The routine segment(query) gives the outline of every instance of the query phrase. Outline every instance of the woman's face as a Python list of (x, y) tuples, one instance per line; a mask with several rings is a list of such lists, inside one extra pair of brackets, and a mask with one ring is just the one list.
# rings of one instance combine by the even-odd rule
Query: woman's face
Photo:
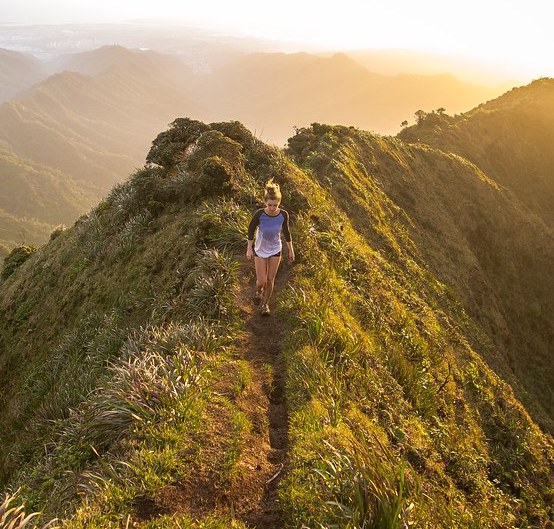
[(276, 199), (268, 199), (265, 201), (266, 207), (267, 207), (269, 211), (277, 211), (275, 210), (279, 207), (280, 201)]

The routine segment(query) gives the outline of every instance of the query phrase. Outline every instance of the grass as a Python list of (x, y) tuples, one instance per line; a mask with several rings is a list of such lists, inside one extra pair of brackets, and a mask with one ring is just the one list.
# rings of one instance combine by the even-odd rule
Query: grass
[[(246, 223), (255, 206), (254, 190), (272, 172), (282, 180), (286, 206), (291, 212), (298, 259), (275, 312), (285, 326), (286, 395), (289, 421), (289, 463), (278, 492), (287, 527), (402, 528), (408, 527), (545, 528), (552, 517), (552, 443), (531, 420), (508, 386), (495, 375), (474, 349), (478, 335), (451, 290), (431, 272), (410, 234), (410, 221), (385, 193), (375, 177), (385, 167), (409, 168), (418, 153), (394, 141), (339, 127), (318, 126), (306, 133), (295, 164), (284, 155), (245, 139), (243, 127), (219, 124), (214, 129), (231, 134), (229, 143), (217, 133), (203, 149), (223, 143), (232, 161), (205, 167), (197, 150), (195, 162), (201, 175), (183, 161), (164, 168), (149, 167), (118, 188), (94, 211), (28, 258), (28, 263), (5, 280), (0, 291), (2, 307), (0, 385), (6, 404), (0, 423), (2, 485), (22, 489), (15, 504), (44, 512), (44, 519), (59, 517), (66, 529), (121, 527), (245, 528), (226, 501), (243, 482), (250, 443), (257, 432), (244, 404), (255, 382), (254, 371), (236, 349), (243, 316), (237, 306), (238, 253), (243, 254)], [(183, 184), (201, 178), (210, 196), (191, 194)], [(275, 367), (261, 366), (265, 384), (273, 380)], [(229, 177), (223, 191), (215, 185), (221, 176)], [(191, 500), (207, 497), (202, 509)]]
[[(22, 529), (29, 526), (41, 513), (32, 513), (27, 515), (24, 510), (24, 506), (18, 503), (20, 492), (19, 490), (12, 494), (6, 494), (0, 506), (0, 529)], [(35, 525), (33, 526), (37, 529), (55, 529), (56, 527), (57, 520), (53, 520), (45, 524)]]
[[(286, 314), (295, 315), (290, 318), (291, 337), (287, 348), (288, 381), (287, 392), (290, 409), (291, 471), (280, 492), (290, 520), (309, 526), (364, 527), (396, 527), (403, 523), (426, 527), (497, 527), (500, 522), (510, 527), (517, 523), (542, 526), (549, 517), (548, 509), (539, 514), (530, 501), (523, 504), (516, 499), (524, 488), (543, 505), (551, 501), (548, 482), (552, 459), (541, 457), (530, 447), (514, 450), (515, 442), (497, 438), (492, 444), (500, 448), (507, 441), (512, 460), (508, 461), (491, 446), (492, 432), (521, 431), (522, 425), (537, 432), (531, 436), (515, 434), (515, 439), (531, 439), (549, 452), (549, 440), (537, 431), (528, 418), (517, 414), (510, 419), (499, 410), (514, 410), (513, 394), (500, 383), (481, 360), (470, 385), (498, 389), (496, 396), (489, 388), (476, 398), (458, 375), (478, 358), (462, 335), (468, 318), (452, 300), (450, 293), (422, 265), (406, 230), (391, 223), (382, 199), (376, 196), (366, 201), (383, 210), (354, 211), (351, 183), (359, 168), (354, 164), (347, 167), (347, 159), (355, 155), (344, 150), (345, 143), (337, 142), (340, 151), (327, 159), (344, 160), (343, 167), (305, 161), (316, 182), (333, 182), (321, 189), (314, 185), (309, 192), (310, 200), (319, 205), (295, 223), (301, 233), (303, 261), (286, 295)], [(390, 456), (367, 465), (381, 474), (377, 482), (387, 490), (397, 490), (398, 502), (381, 499), (378, 508), (366, 508), (369, 479), (358, 476), (359, 461), (372, 457), (369, 447), (359, 446), (356, 457), (340, 444), (346, 439), (368, 439), (374, 436)], [(489, 471), (497, 465), (518, 472), (519, 493), (514, 487), (512, 473), (492, 481)], [(521, 480), (519, 450), (527, 454), (527, 479)], [(340, 203), (348, 217), (333, 208)], [(474, 501), (487, 506), (476, 511)], [(382, 236), (375, 237), (375, 230), (385, 230)], [(333, 139), (324, 148), (330, 151)], [(321, 455), (322, 443), (327, 447)]]

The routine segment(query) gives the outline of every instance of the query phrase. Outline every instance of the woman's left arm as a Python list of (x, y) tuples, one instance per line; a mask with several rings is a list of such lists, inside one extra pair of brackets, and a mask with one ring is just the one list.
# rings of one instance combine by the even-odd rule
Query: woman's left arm
[(284, 220), (282, 229), (284, 238), (287, 246), (288, 254), (287, 259), (288, 257), (288, 262), (293, 262), (295, 259), (295, 255), (292, 242), (289, 225), (289, 217), (288, 212), (282, 210)]

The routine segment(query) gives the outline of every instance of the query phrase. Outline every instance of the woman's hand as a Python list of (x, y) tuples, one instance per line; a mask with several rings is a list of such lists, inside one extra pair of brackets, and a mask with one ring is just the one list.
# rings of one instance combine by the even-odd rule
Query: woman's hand
[(295, 254), (293, 249), (289, 249), (287, 259), (289, 263), (292, 263), (295, 259)]
[(248, 260), (252, 260), (253, 254), (253, 249), (251, 248), (247, 248), (246, 255), (246, 257)]

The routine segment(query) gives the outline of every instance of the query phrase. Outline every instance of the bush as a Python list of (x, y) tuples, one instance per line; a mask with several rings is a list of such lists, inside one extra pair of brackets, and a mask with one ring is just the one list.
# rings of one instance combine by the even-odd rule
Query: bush
[(169, 129), (159, 134), (154, 141), (146, 159), (146, 163), (152, 163), (168, 169), (185, 157), (188, 147), (196, 142), (203, 132), (208, 131), (210, 127), (204, 123), (186, 118), (178, 118), (172, 122)]
[(66, 230), (66, 227), (63, 225), (59, 225), (53, 230), (50, 236), (50, 241), (54, 240)]
[(4, 280), (13, 274), (29, 257), (36, 252), (36, 248), (32, 246), (22, 245), (21, 246), (14, 248), (8, 256), (4, 260), (4, 266), (1, 273), (1, 278)]

